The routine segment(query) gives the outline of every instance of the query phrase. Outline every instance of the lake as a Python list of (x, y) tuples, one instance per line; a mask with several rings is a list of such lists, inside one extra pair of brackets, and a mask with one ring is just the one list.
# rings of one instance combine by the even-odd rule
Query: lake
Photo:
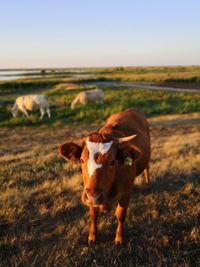
[(56, 70), (58, 71), (47, 70), (46, 69), (45, 74), (40, 71), (42, 70), (0, 70), (0, 81), (5, 81), (21, 79), (28, 78), (38, 78), (50, 75), (63, 75), (80, 78), (82, 77), (85, 78), (90, 78), (93, 76), (90, 74), (85, 73), (85, 71), (81, 70)]
[(28, 70), (30, 71), (26, 70), (27, 71), (19, 70), (0, 70), (0, 81), (13, 80), (24, 78), (28, 78), (30, 73), (30, 77), (40, 77), (41, 75), (41, 71), (35, 70)]

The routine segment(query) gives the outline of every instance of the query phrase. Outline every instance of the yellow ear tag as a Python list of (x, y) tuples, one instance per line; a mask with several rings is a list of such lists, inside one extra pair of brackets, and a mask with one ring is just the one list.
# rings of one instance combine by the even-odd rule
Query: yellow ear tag
[(133, 162), (131, 157), (126, 157), (124, 161), (124, 165), (127, 166), (132, 166)]

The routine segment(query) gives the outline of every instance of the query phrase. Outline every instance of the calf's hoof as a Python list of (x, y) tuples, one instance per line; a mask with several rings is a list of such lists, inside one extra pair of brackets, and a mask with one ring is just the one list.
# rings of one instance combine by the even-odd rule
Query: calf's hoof
[(115, 244), (118, 245), (122, 245), (123, 244), (123, 240), (122, 236), (116, 236), (115, 240)]
[(149, 193), (151, 190), (151, 184), (149, 184), (145, 185), (145, 186), (142, 190), (143, 193)]
[(88, 245), (92, 245), (96, 243), (96, 240), (94, 240), (88, 239)]
[(89, 235), (88, 240), (88, 244), (90, 245), (96, 243), (96, 236), (94, 235)]

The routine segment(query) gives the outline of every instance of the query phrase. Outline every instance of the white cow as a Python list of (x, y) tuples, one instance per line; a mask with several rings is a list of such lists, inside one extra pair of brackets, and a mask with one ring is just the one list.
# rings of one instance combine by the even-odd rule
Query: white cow
[(82, 104), (86, 104), (90, 102), (98, 102), (103, 103), (104, 99), (104, 92), (100, 89), (96, 89), (94, 90), (90, 90), (82, 92), (79, 93), (72, 102), (71, 105), (71, 109), (74, 109), (77, 105)]
[(40, 119), (42, 119), (46, 111), (47, 114), (50, 119), (51, 115), (48, 102), (47, 97), (43, 95), (24, 95), (26, 96), (21, 96), (17, 98), (14, 105), (12, 109), (12, 113), (14, 117), (17, 117), (18, 113), (19, 110), (28, 117), (29, 117), (28, 111), (35, 111), (40, 109), (41, 114)]

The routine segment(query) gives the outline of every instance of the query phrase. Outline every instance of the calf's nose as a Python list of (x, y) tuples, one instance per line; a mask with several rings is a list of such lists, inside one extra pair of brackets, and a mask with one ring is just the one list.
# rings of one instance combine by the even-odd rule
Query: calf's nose
[(101, 192), (91, 191), (88, 187), (86, 190), (85, 188), (85, 193), (87, 198), (91, 204), (100, 204), (102, 202), (103, 198), (103, 194)]

